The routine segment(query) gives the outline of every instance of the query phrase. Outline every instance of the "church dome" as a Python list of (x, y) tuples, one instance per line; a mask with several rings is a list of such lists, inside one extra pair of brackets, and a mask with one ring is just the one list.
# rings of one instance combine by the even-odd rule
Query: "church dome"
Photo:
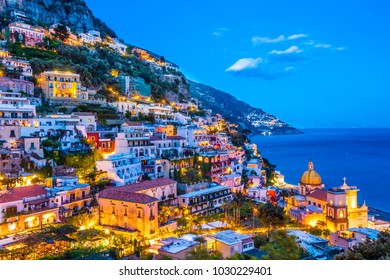
[(321, 177), (318, 172), (317, 173), (314, 169), (314, 165), (312, 161), (311, 160), (308, 164), (308, 170), (304, 172), (302, 176), (301, 177), (300, 184), (303, 185), (321, 185), (322, 183)]

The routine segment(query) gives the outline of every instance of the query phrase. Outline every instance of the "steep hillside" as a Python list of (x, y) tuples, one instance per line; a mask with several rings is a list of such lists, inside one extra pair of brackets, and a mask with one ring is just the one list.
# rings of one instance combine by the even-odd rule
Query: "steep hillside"
[[(30, 48), (23, 48), (20, 43), (8, 43), (8, 48), (11, 54), (17, 56), (23, 56), (29, 60), (35, 75), (45, 71), (54, 69), (71, 71), (80, 74), (83, 86), (92, 87), (99, 91), (97, 97), (105, 97), (110, 101), (118, 99), (118, 95), (112, 94), (113, 90), (120, 93), (119, 85), (112, 73), (117, 73), (116, 75), (141, 77), (150, 85), (152, 98), (156, 101), (171, 101), (180, 102), (189, 100), (193, 97), (201, 101), (203, 107), (221, 115), (234, 123), (238, 123), (242, 128), (246, 128), (255, 133), (271, 132), (275, 134), (299, 133), (298, 130), (281, 121), (276, 117), (237, 99), (231, 95), (208, 86), (189, 81), (185, 77), (172, 62), (173, 69), (154, 62), (165, 61), (164, 57), (147, 50), (143, 50), (129, 44), (125, 55), (116, 53), (104, 44), (95, 44), (93, 48), (84, 46), (79, 47), (66, 45), (58, 41), (46, 40), (43, 46), (45, 50)], [(6, 28), (10, 22), (15, 21), (15, 11), (25, 13), (24, 21), (33, 25), (38, 25), (48, 29), (53, 23), (60, 23), (71, 28), (72, 32), (77, 33), (85, 32), (92, 29), (100, 31), (103, 40), (106, 36), (117, 37), (114, 31), (93, 15), (84, 0), (0, 0), (0, 24), (2, 28)]]
[(249, 129), (254, 133), (264, 133), (271, 132), (274, 134), (292, 134), (301, 133), (300, 131), (278, 119), (278, 118), (258, 108), (255, 108), (244, 102), (236, 99), (235, 97), (227, 93), (205, 85), (191, 81), (189, 80), (191, 96), (199, 100), (203, 107), (207, 109), (211, 109), (214, 113), (220, 114), (231, 122), (239, 124), (243, 128)]
[(15, 9), (24, 12), (28, 18), (32, 20), (32, 23), (45, 27), (50, 27), (51, 24), (59, 22), (60, 23), (69, 26), (73, 31), (80, 32), (84, 32), (92, 29), (100, 31), (103, 37), (107, 35), (112, 37), (116, 37), (115, 32), (109, 28), (106, 24), (94, 16), (92, 12), (83, 0), (0, 0), (0, 10), (3, 14), (2, 21), (2, 25), (5, 26), (10, 20), (11, 10)]

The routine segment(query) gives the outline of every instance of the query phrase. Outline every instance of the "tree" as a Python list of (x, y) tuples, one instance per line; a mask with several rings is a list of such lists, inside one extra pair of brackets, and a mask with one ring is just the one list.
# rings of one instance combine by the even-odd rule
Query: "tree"
[(286, 225), (288, 221), (288, 217), (286, 214), (284, 209), (278, 206), (275, 206), (270, 203), (266, 203), (266, 204), (261, 203), (258, 207), (258, 216), (264, 226), (274, 229), (278, 227), (281, 227)]
[(253, 236), (254, 242), (254, 246), (255, 248), (259, 248), (267, 244), (269, 241), (267, 234), (263, 233), (257, 233), (257, 234)]
[(71, 155), (68, 155), (65, 159), (65, 164), (69, 166), (73, 167), (77, 169), (77, 173), (80, 179), (87, 179), (89, 174), (94, 171), (95, 167), (95, 163), (96, 159), (94, 154), (75, 154)]
[(300, 248), (295, 241), (295, 237), (287, 234), (286, 231), (275, 231), (270, 234), (269, 241), (266, 245), (259, 248), (267, 254), (263, 256), (263, 259), (272, 260), (296, 260), (300, 259), (303, 254), (303, 252)]
[(335, 259), (340, 260), (390, 260), (390, 230), (386, 230), (388, 231), (383, 231), (379, 233), (376, 240), (366, 239), (366, 242), (356, 244), (352, 248), (348, 248), (348, 250), (342, 254), (335, 257)]
[(244, 253), (244, 254), (235, 253), (232, 257), (229, 257), (225, 259), (228, 260), (259, 260), (255, 257), (250, 255)]
[(64, 25), (58, 24), (57, 27), (54, 28), (54, 37), (60, 39), (58, 40), (64, 41), (69, 38), (69, 33), (66, 26)]
[(202, 249), (199, 249), (189, 252), (186, 258), (188, 260), (222, 260), (223, 258), (221, 252), (217, 251), (211, 251), (211, 252), (204, 248), (200, 248)]
[(266, 171), (267, 183), (266, 181), (267, 186), (272, 186), (276, 183), (277, 179), (275, 171), (276, 165), (270, 163), (268, 159), (264, 158), (262, 158), (263, 162), (263, 169), (264, 167)]

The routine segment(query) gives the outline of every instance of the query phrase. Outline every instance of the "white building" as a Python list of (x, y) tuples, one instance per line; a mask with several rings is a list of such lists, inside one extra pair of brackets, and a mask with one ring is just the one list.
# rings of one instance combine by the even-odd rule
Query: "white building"
[(175, 114), (175, 118), (178, 123), (182, 125), (187, 125), (191, 123), (191, 117), (185, 115), (179, 112), (176, 112)]
[(99, 171), (107, 171), (107, 177), (115, 182), (116, 186), (119, 186), (127, 184), (135, 183), (141, 180), (142, 174), (141, 163), (139, 159), (133, 154), (117, 154), (109, 156), (105, 159), (99, 160), (96, 163), (96, 169)]
[(21, 97), (21, 93), (16, 93), (0, 92), (0, 125), (17, 125), (27, 127), (32, 127), (34, 118), (36, 115), (36, 106), (31, 104), (30, 100), (24, 97)]
[(260, 159), (255, 158), (250, 160), (249, 160), (246, 167), (245, 168), (249, 173), (251, 175), (255, 175), (260, 176), (261, 174), (262, 164), (262, 160)]
[(179, 127), (177, 130), (177, 134), (187, 139), (188, 145), (190, 147), (196, 148), (199, 147), (209, 146), (209, 138), (207, 134), (207, 130), (200, 128), (196, 126), (187, 126), (185, 127)]
[(242, 254), (254, 249), (254, 241), (249, 235), (238, 233), (232, 230), (224, 230), (226, 231), (219, 232), (214, 235), (208, 237), (207, 247), (221, 252), (223, 257), (226, 258), (231, 257), (235, 254)]
[(56, 115), (54, 114), (43, 117), (35, 118), (33, 120), (33, 125), (30, 127), (23, 127), (21, 133), (22, 136), (30, 136), (33, 134), (37, 134), (42, 137), (47, 136), (57, 135), (58, 131), (71, 131), (70, 135), (78, 135), (82, 137), (87, 137), (87, 131), (92, 131), (96, 130), (96, 119), (94, 115), (90, 113), (74, 113), (71, 115)]
[(79, 36), (81, 41), (85, 43), (90, 44), (101, 43), (102, 41), (101, 37), (100, 36), (100, 32), (96, 30), (90, 30), (86, 33), (80, 33)]
[(253, 186), (248, 189), (248, 197), (253, 200), (260, 202), (267, 202), (267, 196), (268, 188), (259, 186)]
[(114, 38), (112, 43), (108, 43), (109, 47), (121, 54), (125, 54), (128, 46), (121, 42), (119, 38)]
[(178, 198), (179, 206), (187, 207), (192, 214), (197, 214), (206, 215), (212, 213), (218, 213), (222, 211), (221, 208), (224, 202), (232, 200), (232, 193), (229, 187), (225, 186), (215, 185), (205, 189), (188, 193), (179, 196)]

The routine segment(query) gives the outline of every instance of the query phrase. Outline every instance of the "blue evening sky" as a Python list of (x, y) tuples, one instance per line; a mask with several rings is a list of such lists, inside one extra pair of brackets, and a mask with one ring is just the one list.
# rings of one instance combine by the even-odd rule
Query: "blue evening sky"
[(181, 69), (189, 78), (227, 92), (255, 107), (259, 107), (294, 126), (302, 128), (319, 127), (390, 127), (389, 92), (390, 82), (390, 4), (385, 1), (258, 1), (253, 0), (195, 1), (165, 1), (85, 0), (95, 15), (105, 22), (126, 42), (152, 51), (179, 65)]

